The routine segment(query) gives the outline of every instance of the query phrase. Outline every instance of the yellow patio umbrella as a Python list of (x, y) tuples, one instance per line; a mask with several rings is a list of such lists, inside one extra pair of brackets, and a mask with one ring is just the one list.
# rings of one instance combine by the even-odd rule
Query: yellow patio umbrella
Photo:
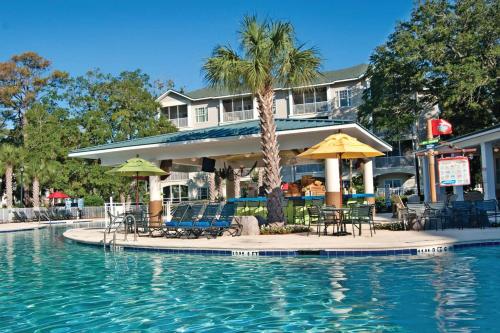
[[(338, 133), (329, 136), (324, 140), (298, 155), (299, 158), (314, 159), (324, 159), (331, 158), (346, 159), (369, 158), (385, 155), (383, 153), (366, 144), (359, 141), (353, 137), (343, 133)], [(342, 192), (342, 162), (339, 163), (340, 187)], [(340, 199), (342, 204), (342, 193)]]

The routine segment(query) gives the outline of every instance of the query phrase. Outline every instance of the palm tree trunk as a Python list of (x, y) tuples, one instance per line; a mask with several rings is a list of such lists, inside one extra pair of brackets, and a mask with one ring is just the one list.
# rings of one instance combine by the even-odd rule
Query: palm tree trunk
[(261, 144), (263, 156), (264, 168), (264, 185), (268, 196), (267, 203), (267, 208), (268, 214), (267, 219), (268, 223), (285, 223), (284, 213), (282, 207), (281, 173), (279, 150), (279, 146), (276, 131), (276, 126), (272, 109), (274, 94), (272, 87), (270, 85), (257, 95), (259, 109), (261, 137)]
[(13, 178), (13, 169), (12, 165), (7, 165), (5, 174), (6, 182), (7, 203), (7, 208), (12, 208), (13, 204), (13, 186), (12, 182)]
[(209, 201), (214, 202), (216, 199), (216, 191), (215, 176), (215, 172), (214, 174), (213, 172), (208, 174), (208, 193)]
[(40, 186), (39, 179), (36, 175), (33, 179), (33, 192), (32, 190), (33, 206), (35, 208), (39, 208), (40, 206)]

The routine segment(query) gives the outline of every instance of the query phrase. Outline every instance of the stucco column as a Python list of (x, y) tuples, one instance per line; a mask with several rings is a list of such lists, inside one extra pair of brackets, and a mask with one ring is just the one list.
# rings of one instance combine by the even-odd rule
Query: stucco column
[(464, 201), (464, 195), (463, 186), (454, 186), (453, 189), (453, 193), (457, 196), (456, 200), (459, 201)]
[[(363, 178), (364, 190), (365, 194), (374, 194), (373, 170), (373, 161), (372, 159), (368, 159), (364, 161), (363, 170)], [(375, 198), (373, 197), (371, 198), (367, 198), (367, 201), (371, 204), (375, 203)]]
[(428, 165), (427, 157), (422, 157), (423, 161), (419, 164), (422, 166), (422, 174), (424, 193), (424, 202), (430, 202), (430, 197), (431, 199), (430, 192), (429, 169), (429, 163)]
[(253, 119), (259, 119), (258, 107), (257, 98), (254, 97), (253, 100)]
[[(161, 216), (162, 208), (162, 191), (160, 177), (158, 176), (149, 176), (149, 199), (150, 197), (149, 206), (149, 212), (152, 217), (151, 218), (150, 223), (152, 227), (157, 227), (157, 224), (162, 222)], [(156, 166), (160, 165), (159, 161), (152, 161)]]
[(219, 115), (218, 118), (219, 116), (219, 124), (223, 123), (224, 122), (223, 115), (223, 102), (221, 98), (219, 101), (219, 107), (218, 111)]
[(292, 116), (293, 114), (293, 106), (294, 108), (293, 96), (292, 89), (289, 89), (288, 94), (288, 116)]
[(484, 199), (487, 200), (496, 199), (495, 186), (495, 178), (494, 174), (495, 168), (494, 169), (493, 151), (492, 142), (484, 142), (480, 144), (481, 154), (481, 169), (482, 173), (483, 187)]
[(325, 159), (325, 184), (326, 190), (325, 203), (328, 205), (334, 205), (337, 207), (341, 207), (342, 198), (342, 194), (340, 186), (339, 165), (339, 159), (329, 158), (331, 159)]

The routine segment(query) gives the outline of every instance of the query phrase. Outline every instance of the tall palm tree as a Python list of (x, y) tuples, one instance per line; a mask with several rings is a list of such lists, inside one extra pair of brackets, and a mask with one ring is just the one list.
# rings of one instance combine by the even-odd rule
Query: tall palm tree
[(268, 222), (284, 222), (284, 216), (281, 202), (282, 192), (280, 187), (281, 183), (279, 149), (276, 132), (276, 126), (272, 109), (275, 87), (293, 87), (306, 86), (319, 76), (319, 69), (321, 61), (315, 49), (297, 45), (293, 27), (289, 22), (271, 21), (259, 22), (256, 17), (244, 17), (239, 37), (242, 51), (241, 55), (229, 46), (217, 46), (214, 50), (212, 55), (205, 63), (203, 67), (205, 78), (209, 85), (216, 88), (225, 88), (235, 92), (249, 90), (257, 100), (259, 113), (263, 159), (265, 172), (264, 177), (264, 185), (268, 194), (267, 206), (268, 210)]
[(59, 162), (52, 160), (35, 159), (27, 161), (26, 165), (26, 169), (27, 179), (31, 179), (32, 185), (32, 203), (34, 208), (40, 208), (40, 200), (41, 186), (45, 184), (51, 180), (57, 172), (59, 168)]
[(13, 204), (13, 175), (14, 167), (19, 164), (20, 158), (20, 154), (19, 149), (12, 145), (8, 144), (3, 144), (0, 150), (0, 172), (5, 174), (6, 183), (7, 203), (7, 208), (12, 208)]

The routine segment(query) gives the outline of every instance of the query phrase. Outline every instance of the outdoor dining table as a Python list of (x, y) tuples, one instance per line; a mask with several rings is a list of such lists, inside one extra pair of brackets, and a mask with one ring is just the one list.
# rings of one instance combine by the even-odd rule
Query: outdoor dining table
[(345, 220), (345, 213), (350, 211), (350, 207), (346, 207), (322, 206), (321, 209), (324, 214), (326, 219), (330, 219), (336, 221), (337, 227), (337, 232), (334, 231), (332, 235), (337, 236), (341, 236), (352, 235), (347, 230)]

